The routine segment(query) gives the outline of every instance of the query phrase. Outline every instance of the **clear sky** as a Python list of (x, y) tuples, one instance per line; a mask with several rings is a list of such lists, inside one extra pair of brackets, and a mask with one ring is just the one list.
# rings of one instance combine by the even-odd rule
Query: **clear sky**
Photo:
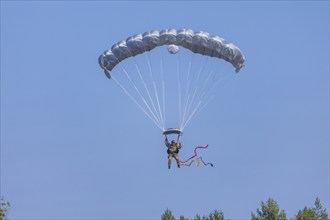
[[(277, 201), (281, 209), (285, 209), (289, 218), (306, 206), (313, 206), (316, 197), (320, 198), (323, 205), (329, 211), (329, 1), (178, 1), (2, 1), (1, 6), (1, 195), (12, 204), (9, 215), (11, 219), (157, 219), (168, 207), (177, 218), (181, 215), (192, 219), (197, 213), (205, 215), (216, 209), (222, 210), (227, 219), (247, 219), (269, 196)], [(100, 54), (117, 42), (134, 34), (156, 29), (160, 30), (167, 28), (188, 28), (205, 31), (222, 37), (238, 46), (246, 57), (245, 67), (229, 81), (221, 91), (185, 130), (182, 141), (184, 146), (180, 153), (181, 158), (190, 157), (195, 146), (209, 144), (209, 149), (200, 152), (205, 160), (211, 161), (216, 167), (195, 166), (167, 169), (167, 156), (162, 133), (118, 87), (114, 82), (106, 78), (97, 61)]]

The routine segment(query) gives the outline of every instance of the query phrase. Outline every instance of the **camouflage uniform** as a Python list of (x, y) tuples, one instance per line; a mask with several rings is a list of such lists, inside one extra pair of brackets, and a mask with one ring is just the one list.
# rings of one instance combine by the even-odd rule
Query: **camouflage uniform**
[(168, 157), (168, 169), (170, 169), (171, 165), (171, 161), (173, 157), (174, 157), (177, 163), (178, 168), (180, 168), (180, 162), (178, 157), (179, 149), (181, 149), (181, 143), (177, 144), (173, 139), (171, 143), (168, 142), (167, 137), (165, 140), (165, 145), (167, 146), (168, 150), (167, 149)]

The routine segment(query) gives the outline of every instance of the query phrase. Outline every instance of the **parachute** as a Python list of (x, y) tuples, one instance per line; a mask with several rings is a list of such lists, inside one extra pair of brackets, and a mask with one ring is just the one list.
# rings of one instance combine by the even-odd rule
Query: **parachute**
[[(133, 102), (144, 112), (147, 117), (153, 121), (155, 125), (161, 129), (164, 135), (175, 134), (180, 138), (183, 130), (191, 120), (195, 118), (209, 102), (215, 96), (216, 88), (224, 84), (228, 78), (226, 73), (231, 71), (226, 69), (233, 66), (237, 74), (244, 65), (245, 57), (238, 47), (218, 36), (211, 35), (207, 32), (201, 31), (194, 31), (190, 29), (165, 29), (160, 31), (156, 30), (148, 31), (142, 34), (137, 34), (117, 43), (100, 55), (98, 61), (106, 76), (114, 81)], [(175, 129), (167, 129), (167, 123), (173, 124), (178, 122)], [(225, 71), (222, 70), (222, 66), (225, 66)], [(164, 45), (166, 53), (164, 54)]]
[(111, 71), (118, 63), (125, 59), (151, 50), (158, 46), (167, 45), (174, 45), (181, 46), (192, 51), (192, 52), (223, 59), (231, 63), (235, 67), (237, 73), (243, 66), (245, 59), (240, 50), (236, 46), (231, 43), (227, 43), (224, 39), (217, 36), (210, 36), (209, 33), (201, 31), (195, 32), (189, 29), (184, 29), (177, 31), (174, 29), (166, 29), (161, 31), (156, 30), (147, 32), (143, 34), (138, 34), (128, 38), (126, 41), (121, 41), (113, 45), (110, 50), (105, 51), (99, 58), (99, 63), (102, 69)]

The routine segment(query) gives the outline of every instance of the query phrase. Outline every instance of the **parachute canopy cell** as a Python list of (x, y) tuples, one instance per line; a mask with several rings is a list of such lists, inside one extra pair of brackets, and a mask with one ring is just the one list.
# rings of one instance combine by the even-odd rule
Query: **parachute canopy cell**
[(143, 34), (136, 34), (126, 39), (126, 41), (121, 41), (115, 44), (108, 50), (103, 53), (99, 58), (99, 64), (102, 69), (110, 71), (120, 62), (125, 59), (151, 50), (157, 47), (165, 45), (174, 45), (183, 47), (195, 53), (218, 58), (223, 59), (232, 64), (235, 68), (237, 73), (243, 67), (245, 59), (240, 49), (233, 44), (227, 42), (222, 38), (218, 36), (211, 36), (208, 32), (199, 31), (195, 32), (189, 29), (183, 29), (179, 30), (173, 29), (165, 29), (160, 31), (156, 30), (146, 32)]

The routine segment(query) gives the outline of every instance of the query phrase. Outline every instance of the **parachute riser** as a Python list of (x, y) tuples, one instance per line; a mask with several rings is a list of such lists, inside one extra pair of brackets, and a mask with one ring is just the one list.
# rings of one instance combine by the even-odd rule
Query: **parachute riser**
[(177, 143), (179, 143), (181, 140), (182, 133), (180, 134), (179, 134), (177, 139)]

